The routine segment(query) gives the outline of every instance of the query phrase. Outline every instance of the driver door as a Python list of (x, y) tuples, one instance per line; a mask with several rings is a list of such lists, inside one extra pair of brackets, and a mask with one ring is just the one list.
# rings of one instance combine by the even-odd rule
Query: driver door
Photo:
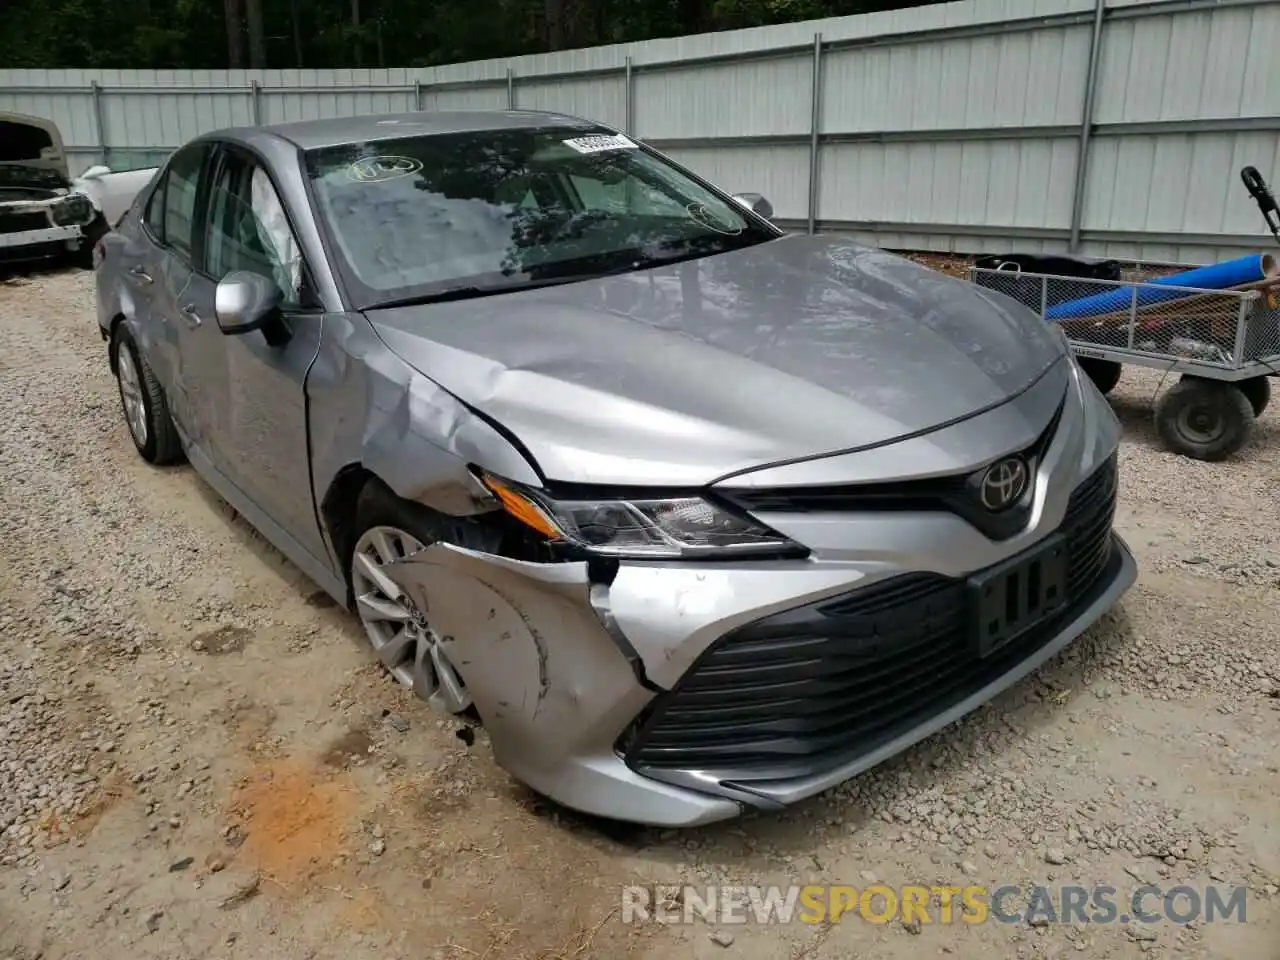
[[(323, 316), (306, 281), (306, 269), (284, 205), (265, 167), (250, 152), (225, 144), (216, 162), (210, 191), (202, 267), (191, 287), (190, 304), (200, 314), (200, 338), (191, 338), (200, 381), (213, 401), (205, 406), (205, 434), (218, 471), (291, 538), (321, 561), (328, 557), (315, 512), (311, 479), (304, 381), (319, 348)], [(235, 271), (249, 271), (272, 279), (284, 294), (280, 315), (261, 330), (224, 335), (218, 324), (213, 304), (218, 282)]]

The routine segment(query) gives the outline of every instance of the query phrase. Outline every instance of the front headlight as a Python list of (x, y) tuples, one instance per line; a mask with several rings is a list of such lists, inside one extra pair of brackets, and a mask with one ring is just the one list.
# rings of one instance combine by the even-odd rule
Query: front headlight
[(500, 502), (507, 513), (548, 540), (569, 544), (598, 555), (644, 559), (665, 559), (694, 557), (803, 556), (808, 551), (784, 536), (744, 516), (733, 513), (701, 497), (682, 496), (665, 499), (554, 499), (544, 492), (484, 473), (479, 478)]
[(78, 194), (74, 194), (56, 201), (52, 206), (50, 212), (53, 222), (59, 226), (64, 226), (89, 223), (94, 217), (96, 212), (90, 200), (85, 196)]

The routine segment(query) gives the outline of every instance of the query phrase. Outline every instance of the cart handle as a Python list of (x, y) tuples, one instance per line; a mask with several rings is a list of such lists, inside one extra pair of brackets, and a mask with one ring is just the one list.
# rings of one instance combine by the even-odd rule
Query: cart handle
[(1280, 207), (1266, 182), (1256, 167), (1246, 166), (1241, 171), (1241, 177), (1248, 191), (1257, 204), (1271, 232), (1280, 241)]

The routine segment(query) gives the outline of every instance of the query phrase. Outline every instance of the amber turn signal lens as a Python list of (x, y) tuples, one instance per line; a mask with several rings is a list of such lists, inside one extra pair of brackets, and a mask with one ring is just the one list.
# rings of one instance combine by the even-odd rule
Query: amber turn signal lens
[(564, 540), (564, 535), (536, 504), (501, 481), (487, 474), (482, 474), (481, 479), (485, 486), (498, 498), (506, 512), (514, 518), (550, 540)]

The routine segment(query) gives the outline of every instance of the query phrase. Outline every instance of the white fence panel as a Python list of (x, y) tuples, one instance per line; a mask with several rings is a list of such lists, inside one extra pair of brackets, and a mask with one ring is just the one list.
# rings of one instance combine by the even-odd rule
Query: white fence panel
[(546, 81), (522, 80), (515, 88), (515, 105), (521, 110), (543, 110), (590, 118), (609, 125), (621, 128), (627, 124), (627, 90), (624, 77), (609, 76), (580, 80)]
[(804, 220), (807, 207), (808, 150), (800, 146), (742, 146), (719, 148), (674, 148), (663, 151), (670, 157), (703, 177), (732, 192), (756, 192), (768, 197), (775, 210), (775, 216), (787, 220)]
[(912, 9), (421, 69), (291, 69), (266, 71), (0, 70), (0, 108), (57, 121), (77, 171), (104, 158), (116, 168), (154, 164), (189, 137), (221, 127), (416, 110), (546, 110), (583, 116), (629, 131), (730, 190), (762, 192), (787, 228), (839, 231), (889, 247), (978, 253), (1014, 249), (1186, 262), (1224, 259), (1272, 244), (1238, 177), (1242, 165), (1253, 164), (1275, 183), (1280, 173), (1280, 0), (959, 0)]
[(651, 139), (732, 137), (807, 134), (810, 124), (809, 100), (812, 83), (812, 58), (807, 56), (792, 57), (640, 73), (635, 79), (637, 133)]

